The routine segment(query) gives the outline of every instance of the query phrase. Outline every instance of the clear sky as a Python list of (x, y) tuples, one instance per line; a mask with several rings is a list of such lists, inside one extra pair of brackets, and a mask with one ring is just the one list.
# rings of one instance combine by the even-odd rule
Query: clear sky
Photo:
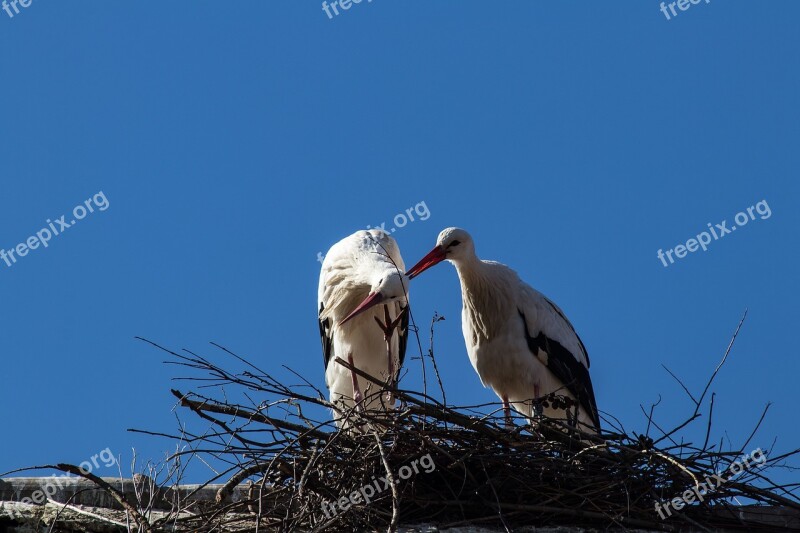
[[(239, 370), (207, 343), (215, 340), (281, 377), (286, 364), (325, 388), (316, 319), (317, 254), (356, 229), (388, 223), (411, 207), (416, 219), (394, 232), (408, 266), (430, 250), (440, 229), (457, 224), (472, 232), (480, 257), (507, 263), (564, 309), (588, 347), (598, 405), (636, 431), (646, 427), (640, 408), (662, 398), (657, 417), (668, 427), (689, 414), (692, 405), (660, 365), (667, 365), (697, 392), (718, 363), (745, 308), (750, 313), (728, 362), (717, 378), (714, 435), (741, 446), (768, 401), (774, 405), (752, 446), (798, 446), (797, 252), (800, 151), (800, 2), (703, 1), (665, 16), (656, 0), (523, 2), (366, 0), (329, 18), (318, 1), (155, 2), (33, 0), (12, 17), (0, 10), (0, 249), (15, 251), (9, 266), (0, 258), (0, 373), (0, 471), (55, 461), (80, 462), (109, 447), (127, 466), (134, 447), (141, 459), (161, 459), (172, 443), (127, 432), (128, 427), (169, 432), (176, 428), (170, 389), (179, 370), (162, 363), (165, 355), (133, 338), (143, 336), (173, 348), (189, 348)], [(467, 405), (495, 399), (470, 366), (461, 336), (459, 283), (451, 265), (441, 265), (413, 282), (411, 298), (416, 319), (425, 330), (435, 310), (446, 317), (435, 337), (439, 364), (450, 401)], [(723, 221), (738, 228), (680, 259), (676, 247)], [(70, 228), (20, 255), (16, 247), (63, 216)], [(409, 361), (406, 387), (418, 386), (419, 362)], [(657, 251), (673, 253), (665, 267)], [(733, 221), (744, 210), (747, 225)]]

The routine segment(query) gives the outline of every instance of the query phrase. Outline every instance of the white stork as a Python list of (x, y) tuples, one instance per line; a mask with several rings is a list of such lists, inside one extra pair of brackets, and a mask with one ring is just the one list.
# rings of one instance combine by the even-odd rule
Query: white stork
[[(320, 274), (318, 297), (318, 313), (325, 368), (326, 383), (330, 391), (330, 401), (344, 411), (356, 405), (367, 411), (389, 409), (394, 405), (392, 395), (382, 398), (375, 384), (334, 361), (338, 357), (378, 380), (394, 386), (405, 356), (408, 325), (407, 299), (408, 279), (403, 273), (405, 267), (395, 240), (381, 229), (360, 230), (333, 245), (325, 257)], [(338, 426), (348, 425), (345, 419), (337, 418)]]
[[(410, 279), (444, 260), (453, 263), (459, 276), (463, 300), (462, 329), (469, 358), (484, 386), (490, 386), (502, 400), (507, 422), (510, 423), (510, 404), (523, 415), (532, 417), (535, 411), (552, 418), (561, 418), (575, 425), (575, 410), (582, 431), (596, 432), (600, 426), (594, 393), (588, 370), (589, 360), (585, 347), (563, 312), (549, 299), (522, 281), (514, 270), (498, 262), (481, 260), (477, 257), (471, 236), (463, 229), (447, 228), (439, 234), (435, 248), (407, 272)], [(534, 409), (532, 400), (537, 400), (552, 393), (569, 398), (577, 403), (577, 410), (557, 409), (549, 402)]]

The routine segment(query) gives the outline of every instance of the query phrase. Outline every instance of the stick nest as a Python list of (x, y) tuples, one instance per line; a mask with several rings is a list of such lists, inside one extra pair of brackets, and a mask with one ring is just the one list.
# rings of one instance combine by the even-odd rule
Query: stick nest
[[(506, 428), (499, 406), (452, 407), (423, 392), (394, 390), (398, 405), (388, 416), (352, 411), (337, 414), (350, 418), (351, 430), (338, 429), (331, 421), (326, 396), (300, 377), (300, 385), (286, 385), (218, 345), (247, 368), (235, 375), (193, 352), (170, 352), (178, 364), (203, 372), (202, 388), (217, 391), (217, 396), (172, 390), (181, 406), (211, 425), (201, 433), (191, 432), (184, 423), (178, 435), (167, 435), (183, 444), (173, 460), (188, 456), (224, 466), (208, 483), (225, 482), (214, 503), (178, 509), (168, 521), (172, 531), (253, 530), (288, 531), (358, 531), (393, 530), (400, 525), (435, 524), (440, 527), (475, 526), (508, 530), (530, 525), (677, 531), (732, 530), (800, 531), (800, 501), (793, 493), (797, 485), (777, 485), (767, 476), (797, 454), (764, 450), (765, 461), (734, 476), (736, 462), (749, 452), (749, 440), (736, 450), (709, 441), (710, 422), (702, 445), (679, 440), (678, 433), (698, 418), (709, 386), (695, 402), (697, 410), (674, 430), (663, 430), (646, 411), (647, 429), (643, 434), (625, 431), (619, 422), (606, 415), (601, 435), (580, 434), (553, 420), (516, 418), (514, 428)], [(660, 518), (655, 504), (663, 504), (710, 480), (712, 484), (704, 498)], [(364, 501), (368, 486), (375, 489), (369, 503)], [(233, 392), (241, 393), (242, 402), (230, 399)], [(715, 487), (714, 473), (726, 480)], [(151, 524), (154, 531), (165, 524)]]

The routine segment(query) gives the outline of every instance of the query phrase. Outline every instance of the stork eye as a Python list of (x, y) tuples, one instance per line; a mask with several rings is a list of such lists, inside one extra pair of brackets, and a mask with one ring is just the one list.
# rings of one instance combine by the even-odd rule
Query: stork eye
[(451, 248), (452, 246), (456, 246), (460, 244), (460, 241), (456, 240), (455, 240), (450, 243)]

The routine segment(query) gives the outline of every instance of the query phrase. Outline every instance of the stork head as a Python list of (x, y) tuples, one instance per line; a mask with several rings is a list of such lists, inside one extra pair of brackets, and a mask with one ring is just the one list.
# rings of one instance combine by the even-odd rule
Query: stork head
[(438, 236), (436, 246), (424, 257), (420, 261), (407, 271), (409, 278), (412, 279), (429, 268), (445, 260), (455, 263), (472, 259), (475, 255), (474, 243), (470, 235), (464, 230), (459, 228), (451, 227), (443, 230)]
[(356, 316), (379, 304), (385, 304), (396, 301), (406, 302), (410, 278), (404, 274), (400, 274), (397, 270), (393, 271), (385, 270), (375, 276), (377, 278), (372, 282), (369, 294), (340, 324), (344, 324)]

